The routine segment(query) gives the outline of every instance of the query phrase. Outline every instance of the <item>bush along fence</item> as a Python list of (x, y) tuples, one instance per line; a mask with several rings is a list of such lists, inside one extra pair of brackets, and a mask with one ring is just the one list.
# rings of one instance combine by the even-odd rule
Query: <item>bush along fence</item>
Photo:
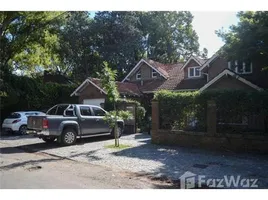
[(77, 103), (78, 101), (77, 97), (70, 97), (70, 95), (75, 89), (78, 85), (71, 85), (52, 83), (48, 83), (44, 84), (42, 78), (32, 78), (14, 75), (0, 87), (3, 95), (0, 96), (1, 100), (1, 123), (11, 112), (18, 111), (37, 110), (46, 112), (46, 110), (56, 104), (63, 103)]
[(201, 93), (195, 92), (177, 92), (161, 91), (156, 94), (152, 104), (152, 142), (160, 144), (177, 144), (182, 146), (201, 147), (212, 149), (227, 149), (237, 151), (268, 151), (268, 131), (267, 127), (268, 105), (268, 95), (267, 91), (257, 92), (249, 92), (240, 90), (234, 91), (223, 90), (219, 91), (215, 90)]

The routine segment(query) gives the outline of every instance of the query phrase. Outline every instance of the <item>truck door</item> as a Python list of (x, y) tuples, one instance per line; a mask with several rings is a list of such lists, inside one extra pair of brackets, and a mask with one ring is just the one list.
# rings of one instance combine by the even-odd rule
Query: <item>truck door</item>
[(98, 134), (99, 133), (106, 133), (110, 132), (110, 128), (108, 124), (108, 123), (105, 122), (103, 118), (104, 118), (105, 114), (106, 114), (104, 110), (98, 107), (93, 106), (91, 107), (93, 112), (95, 116), (95, 126)]
[(82, 115), (78, 118), (81, 131), (82, 135), (95, 134), (97, 130), (95, 124), (95, 118), (91, 111), (90, 107), (85, 105), (86, 106), (79, 106), (80, 115)]

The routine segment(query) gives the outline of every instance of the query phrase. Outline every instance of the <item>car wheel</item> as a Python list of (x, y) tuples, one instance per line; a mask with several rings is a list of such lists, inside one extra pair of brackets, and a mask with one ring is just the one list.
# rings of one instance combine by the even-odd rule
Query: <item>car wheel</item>
[(62, 132), (61, 139), (61, 144), (64, 145), (70, 145), (75, 144), (77, 138), (77, 134), (75, 130), (67, 128), (68, 129), (66, 129)]
[(47, 143), (51, 143), (54, 142), (56, 138), (50, 137), (45, 137), (41, 139)]
[[(123, 130), (121, 126), (118, 126), (117, 128), (119, 139), (121, 137)], [(115, 135), (114, 128), (111, 134), (111, 137), (114, 138), (115, 138)]]
[(21, 127), (20, 125), (19, 132), (20, 134), (25, 135), (27, 130), (27, 126), (26, 125), (22, 125)]

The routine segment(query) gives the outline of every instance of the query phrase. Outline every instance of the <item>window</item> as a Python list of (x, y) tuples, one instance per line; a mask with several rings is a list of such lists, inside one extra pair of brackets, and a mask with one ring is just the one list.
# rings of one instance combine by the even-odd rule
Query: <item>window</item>
[(91, 107), (86, 106), (82, 106), (81, 105), (80, 110), (81, 115), (86, 116), (92, 116), (92, 114), (90, 108)]
[(56, 106), (52, 107), (52, 108), (48, 110), (47, 114), (50, 115), (55, 115), (56, 111), (58, 106)]
[(138, 71), (136, 74), (136, 78), (137, 80), (141, 79), (141, 71)]
[(12, 113), (6, 118), (13, 119), (20, 118), (22, 116), (18, 113)]
[(39, 115), (37, 113), (25, 113), (25, 116), (30, 116)]
[(152, 78), (156, 78), (157, 76), (157, 72), (156, 71), (152, 69)]
[(64, 110), (67, 109), (68, 105), (59, 105), (58, 107), (55, 115), (63, 115), (64, 114)]
[(249, 61), (229, 61), (228, 64), (228, 68), (235, 72), (239, 74), (248, 74), (252, 73), (252, 63)]
[(189, 67), (188, 70), (188, 76), (189, 78), (196, 77), (200, 77), (201, 75), (199, 68), (201, 67)]
[(93, 111), (96, 117), (97, 116), (105, 116), (106, 113), (101, 109), (97, 107), (92, 107)]

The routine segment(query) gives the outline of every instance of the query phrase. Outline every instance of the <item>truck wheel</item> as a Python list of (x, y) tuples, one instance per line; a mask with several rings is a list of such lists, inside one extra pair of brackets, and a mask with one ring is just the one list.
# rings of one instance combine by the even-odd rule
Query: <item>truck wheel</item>
[[(119, 126), (118, 125), (117, 130), (119, 134), (118, 133), (120, 139), (121, 136), (123, 131), (123, 130), (121, 126)], [(115, 134), (114, 129), (113, 129), (110, 136), (112, 137), (110, 138), (115, 138)]]
[(68, 129), (64, 129), (61, 136), (61, 144), (64, 145), (71, 145), (75, 143), (77, 138), (77, 134), (75, 130), (70, 128), (66, 128)]
[(51, 143), (54, 142), (56, 138), (50, 137), (45, 137), (41, 139), (47, 143)]

